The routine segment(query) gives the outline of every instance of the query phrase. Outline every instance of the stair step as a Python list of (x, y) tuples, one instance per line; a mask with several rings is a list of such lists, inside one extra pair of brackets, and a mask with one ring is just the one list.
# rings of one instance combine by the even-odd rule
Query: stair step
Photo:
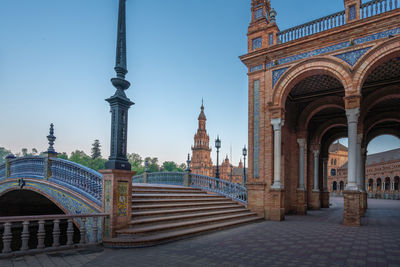
[(169, 204), (149, 205), (144, 204), (142, 205), (138, 205), (132, 206), (132, 210), (140, 210), (159, 209), (177, 208), (194, 207), (198, 207), (207, 206), (228, 204), (232, 204), (232, 201), (226, 200), (219, 200), (221, 201), (205, 202), (185, 203)]
[(257, 215), (252, 212), (248, 213), (239, 214), (233, 215), (229, 215), (204, 219), (200, 219), (187, 221), (183, 222), (168, 223), (160, 225), (145, 226), (139, 227), (129, 228), (121, 230), (116, 231), (117, 234), (129, 235), (136, 234), (141, 234), (150, 232), (154, 233), (155, 232), (168, 230), (172, 229), (185, 227), (197, 225), (214, 223), (224, 221), (235, 219), (241, 219), (245, 217), (253, 217)]
[(198, 208), (177, 209), (164, 210), (160, 210), (152, 211), (154, 210), (146, 211), (135, 211), (132, 215), (133, 218), (147, 216), (161, 215), (176, 214), (188, 213), (192, 212), (207, 211), (214, 211), (219, 210), (236, 208), (239, 209), (245, 209), (245, 207), (237, 204), (233, 203), (229, 205), (210, 206)]
[(164, 189), (169, 190), (167, 189), (180, 190), (185, 190), (198, 191), (202, 191), (201, 189), (188, 187), (181, 186), (175, 185), (163, 185), (151, 184), (133, 183), (133, 189), (137, 188), (140, 189)]
[(189, 198), (187, 199), (183, 198), (179, 198), (173, 199), (175, 198), (163, 199), (133, 199), (132, 201), (133, 205), (138, 204), (153, 203), (157, 204), (160, 203), (168, 203), (185, 202), (185, 203), (189, 202), (193, 202), (202, 201), (202, 202), (207, 201), (226, 200), (227, 200), (227, 198), (222, 196), (208, 197), (200, 197), (200, 196), (197, 198)]
[(177, 215), (161, 217), (156, 217), (141, 219), (132, 220), (129, 224), (129, 225), (134, 226), (136, 225), (147, 224), (162, 223), (170, 221), (181, 220), (191, 219), (195, 218), (204, 217), (215, 216), (231, 214), (245, 213), (249, 213), (250, 212), (246, 209), (230, 209), (226, 210), (207, 212), (200, 212), (191, 214), (181, 215)]
[(255, 216), (231, 221), (224, 222), (208, 225), (204, 225), (181, 230), (166, 232), (153, 235), (143, 236), (135, 238), (134, 237), (126, 238), (128, 237), (107, 238), (103, 239), (104, 246), (109, 247), (139, 247), (150, 246), (159, 244), (180, 239), (202, 233), (235, 226), (247, 223), (254, 222), (258, 222), (264, 219), (260, 217)]
[(141, 189), (133, 188), (133, 193), (136, 194), (143, 194), (148, 193), (153, 194), (157, 193), (166, 194), (174, 194), (179, 193), (179, 194), (183, 193), (194, 194), (204, 194), (204, 192), (195, 190), (185, 190), (167, 189)]
[(134, 194), (133, 193), (132, 198), (172, 198), (193, 198), (201, 196), (208, 197), (208, 196), (211, 197), (217, 196), (218, 195), (210, 194)]

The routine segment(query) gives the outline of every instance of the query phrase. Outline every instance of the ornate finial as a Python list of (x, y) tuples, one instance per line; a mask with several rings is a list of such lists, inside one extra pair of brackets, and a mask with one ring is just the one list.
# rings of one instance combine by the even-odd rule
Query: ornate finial
[(190, 155), (188, 152), (187, 163), (187, 167), (186, 171), (190, 171), (190, 163), (191, 163), (190, 159)]
[(202, 97), (202, 102), (201, 109), (204, 110), (204, 102)]
[(269, 14), (270, 18), (270, 22), (273, 23), (277, 22), (276, 21), (276, 18), (277, 12), (272, 8)]
[(47, 138), (49, 142), (49, 146), (47, 152), (52, 152), (54, 153), (55, 151), (53, 146), (54, 144), (55, 139), (56, 141), (56, 137), (54, 135), (54, 125), (52, 122), (50, 125), (49, 136), (48, 134)]

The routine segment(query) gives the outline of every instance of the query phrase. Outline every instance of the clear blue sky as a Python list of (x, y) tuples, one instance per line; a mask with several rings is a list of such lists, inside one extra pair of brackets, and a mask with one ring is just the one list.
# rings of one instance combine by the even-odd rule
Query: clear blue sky
[[(161, 162), (168, 160), (183, 162), (192, 145), (202, 98), (204, 98), (208, 132), (213, 145), (218, 133), (222, 140), (222, 155), (229, 154), (231, 145), (234, 163), (239, 162), (242, 146), (247, 143), (247, 70), (237, 57), (246, 53), (246, 34), (250, 19), (250, 0), (168, 0), (127, 0), (128, 79), (132, 84), (126, 95), (137, 104), (131, 108), (129, 114), (128, 153), (136, 152), (142, 156), (158, 157)], [(104, 100), (115, 92), (109, 80), (114, 76), (115, 46), (118, 0), (1, 0), (0, 13), (0, 86), (1, 94), (0, 145), (17, 152), (22, 148), (37, 148), (40, 152), (47, 148), (46, 136), (50, 122), (55, 123), (56, 151), (69, 153), (79, 148), (89, 153), (94, 139), (99, 139), (103, 147), (103, 156), (109, 155), (110, 124), (109, 106)], [(273, 0), (272, 4), (278, 13), (277, 20), (279, 28), (285, 29), (343, 9), (343, 0), (304, 0)], [(400, 142), (388, 141), (382, 142), (392, 148), (400, 146)]]

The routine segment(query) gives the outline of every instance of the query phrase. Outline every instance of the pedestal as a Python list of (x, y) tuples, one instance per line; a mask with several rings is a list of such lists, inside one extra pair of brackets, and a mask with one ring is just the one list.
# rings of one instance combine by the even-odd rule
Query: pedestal
[(363, 217), (364, 217), (367, 207), (367, 202), (368, 194), (365, 192), (361, 192), (360, 195), (360, 216)]
[(128, 227), (128, 223), (131, 221), (132, 203), (132, 176), (136, 173), (128, 170), (101, 170), (100, 172), (103, 176), (103, 206), (104, 212), (110, 214), (109, 218), (106, 218), (104, 228), (104, 237), (116, 237), (116, 230)]
[(309, 208), (312, 210), (320, 210), (321, 206), (321, 195), (320, 191), (314, 191), (314, 189), (311, 193), (311, 200), (309, 204)]
[(247, 206), (251, 211), (256, 212), (258, 216), (265, 217), (264, 202), (265, 189), (266, 185), (265, 183), (246, 183), (247, 191), (247, 202), (248, 202)]
[(343, 192), (344, 198), (344, 207), (343, 224), (347, 226), (360, 226), (360, 200), (361, 194), (359, 191), (355, 190), (346, 190)]
[(307, 214), (307, 210), (306, 193), (307, 193), (305, 189), (297, 189), (297, 209), (296, 213), (299, 215), (305, 215)]
[(329, 193), (327, 190), (326, 192), (322, 192), (321, 195), (321, 207), (324, 208), (329, 208)]
[(284, 202), (284, 195), (285, 191), (282, 189), (270, 189), (269, 193), (268, 191), (266, 198), (267, 197), (265, 209), (265, 218), (269, 220), (276, 221), (283, 221), (285, 218), (284, 213), (285, 215)]

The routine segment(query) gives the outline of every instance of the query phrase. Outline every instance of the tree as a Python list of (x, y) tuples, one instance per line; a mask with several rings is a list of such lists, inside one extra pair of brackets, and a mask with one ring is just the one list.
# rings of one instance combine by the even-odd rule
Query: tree
[(0, 147), (0, 164), (3, 164), (5, 161), (5, 157), (6, 159), (7, 155), (11, 154), (11, 151), (4, 148), (5, 147)]
[(67, 153), (63, 152), (61, 154), (60, 152), (57, 156), (58, 158), (68, 160), (68, 156)]
[(143, 160), (140, 155), (135, 153), (130, 153), (132, 154), (127, 154), (128, 161), (130, 162), (131, 166), (131, 170), (136, 172), (136, 174), (141, 174), (144, 172), (145, 168), (143, 164)]
[(22, 148), (21, 153), (22, 151), (22, 155), (25, 157), (28, 156), (28, 149), (26, 148)]
[(97, 170), (104, 169), (106, 160), (102, 158), (99, 158), (93, 159), (89, 156), (83, 151), (75, 150), (77, 151), (72, 152), (70, 157), (69, 160), (85, 166), (92, 169)]
[(39, 151), (35, 148), (32, 148), (32, 155), (36, 155), (38, 152)]
[(99, 140), (96, 139), (92, 145), (91, 154), (92, 159), (102, 158), (101, 157), (101, 146)]
[(158, 158), (154, 157), (156, 158), (147, 157), (146, 156), (145, 161), (147, 160), (149, 163), (149, 167), (148, 165), (149, 172), (157, 172), (159, 171)]

